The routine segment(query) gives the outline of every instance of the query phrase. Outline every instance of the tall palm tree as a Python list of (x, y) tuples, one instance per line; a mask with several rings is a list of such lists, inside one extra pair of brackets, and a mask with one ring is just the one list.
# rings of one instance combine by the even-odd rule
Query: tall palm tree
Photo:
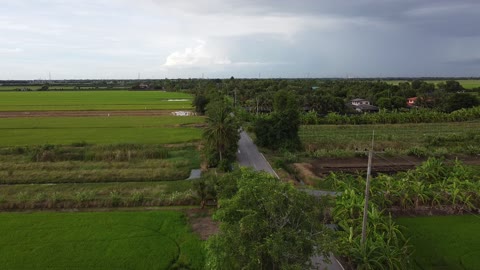
[(220, 163), (226, 159), (231, 159), (233, 154), (236, 152), (238, 145), (239, 135), (238, 131), (239, 127), (231, 108), (224, 100), (217, 100), (210, 103), (207, 107), (207, 118), (206, 120), (207, 126), (204, 131), (203, 135), (208, 149), (214, 152)]

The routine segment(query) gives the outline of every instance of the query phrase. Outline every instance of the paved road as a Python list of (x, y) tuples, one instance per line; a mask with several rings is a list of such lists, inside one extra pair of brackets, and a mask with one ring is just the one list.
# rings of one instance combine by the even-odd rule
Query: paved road
[(264, 171), (269, 173), (278, 178), (278, 176), (263, 155), (259, 151), (257, 147), (252, 140), (245, 131), (240, 132), (239, 149), (237, 155), (237, 159), (240, 165), (241, 166), (254, 168), (254, 170), (259, 171)]
[[(237, 155), (237, 159), (240, 165), (241, 166), (254, 168), (257, 171), (265, 171), (269, 173), (278, 178), (278, 176), (263, 155), (259, 151), (257, 147), (253, 142), (246, 132), (242, 131), (240, 135), (239, 148)], [(311, 258), (314, 265), (314, 269), (343, 270), (343, 268), (334, 257), (332, 254), (330, 257), (331, 263), (327, 264), (323, 262), (323, 257), (319, 256)], [(314, 195), (319, 195), (317, 194), (311, 194)]]

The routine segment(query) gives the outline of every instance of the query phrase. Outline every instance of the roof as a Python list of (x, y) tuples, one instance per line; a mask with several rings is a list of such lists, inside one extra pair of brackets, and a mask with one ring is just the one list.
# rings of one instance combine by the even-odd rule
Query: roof
[(353, 108), (359, 109), (363, 111), (377, 111), (380, 109), (377, 107), (372, 105), (362, 104), (357, 106), (356, 106)]
[(358, 101), (367, 101), (369, 100), (358, 98), (350, 100), (353, 102)]

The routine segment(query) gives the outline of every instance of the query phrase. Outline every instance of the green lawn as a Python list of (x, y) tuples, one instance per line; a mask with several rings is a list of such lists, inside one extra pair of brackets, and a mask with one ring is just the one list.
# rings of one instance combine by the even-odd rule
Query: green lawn
[(398, 224), (405, 226), (408, 230), (407, 236), (410, 236), (410, 241), (415, 249), (414, 258), (416, 269), (421, 269), (470, 270), (479, 269), (480, 263), (480, 216), (475, 215), (469, 216), (454, 216), (432, 217), (401, 218), (397, 219)]
[(184, 93), (174, 92), (146, 91), (79, 91), (57, 92), (0, 92), (0, 111), (28, 111), (51, 110), (134, 110), (157, 109), (165, 109), (169, 110), (180, 109), (192, 109), (192, 96)]
[(155, 211), (150, 212), (94, 212), (72, 213), (0, 213), (0, 230), (3, 234), (0, 238), (0, 269), (103, 269), (173, 269), (202, 269), (204, 258), (202, 244), (198, 237), (191, 232), (182, 213), (170, 211)]
[(85, 141), (89, 143), (102, 144), (126, 143), (147, 144), (158, 144), (179, 143), (198, 140), (201, 137), (202, 129), (194, 127), (184, 127), (180, 125), (197, 124), (205, 122), (203, 117), (186, 117), (164, 116), (156, 116), (154, 117), (74, 117), (18, 118), (6, 118), (0, 119), (0, 146), (4, 146), (50, 144), (68, 144), (76, 142)]

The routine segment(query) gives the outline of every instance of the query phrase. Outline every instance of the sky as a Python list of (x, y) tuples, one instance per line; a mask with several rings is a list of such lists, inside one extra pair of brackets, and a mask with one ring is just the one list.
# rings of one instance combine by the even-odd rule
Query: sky
[(474, 0), (220, 0), (0, 0), (0, 80), (17, 79), (118, 79), (207, 78), (227, 78), (231, 76), (241, 78), (320, 77), (439, 77), (480, 76), (480, 1)]

